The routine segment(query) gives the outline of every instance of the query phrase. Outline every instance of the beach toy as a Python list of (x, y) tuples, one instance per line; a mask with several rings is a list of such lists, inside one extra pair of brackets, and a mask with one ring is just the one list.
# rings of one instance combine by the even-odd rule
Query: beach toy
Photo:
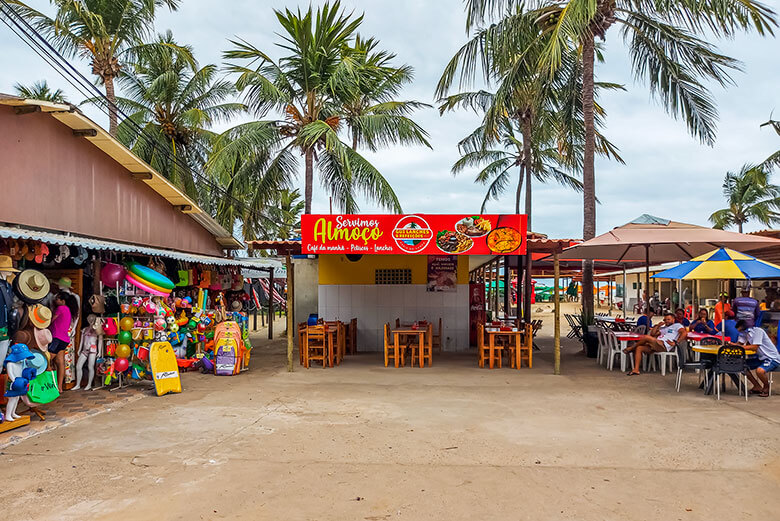
[(125, 279), (130, 283), (142, 290), (157, 296), (168, 296), (174, 287), (174, 283), (162, 274), (152, 269), (133, 262), (128, 269)]
[(117, 320), (114, 318), (106, 318), (103, 326), (104, 334), (108, 336), (114, 336), (118, 334), (118, 329)]
[(136, 355), (139, 360), (147, 360), (149, 355), (149, 347), (147, 344), (143, 344), (139, 346), (138, 347), (137, 353)]
[(120, 320), (120, 329), (123, 331), (129, 331), (133, 329), (134, 325), (134, 321), (131, 317), (125, 317)]
[(176, 323), (172, 323), (174, 324), (169, 325), (168, 329), (172, 332), (175, 333), (179, 331), (179, 327)]
[(152, 373), (152, 377), (155, 384), (155, 388), (158, 396), (173, 392), (178, 393), (182, 391), (178, 367), (174, 350), (170, 343), (166, 342), (156, 342), (151, 345), (150, 352), (150, 362)]
[(131, 310), (131, 308), (130, 304), (122, 304), (120, 307), (121, 313), (124, 314), (130, 314)]
[(132, 353), (130, 346), (126, 344), (120, 344), (116, 350), (116, 354), (118, 358), (122, 359), (126, 359), (130, 357)]
[(130, 331), (126, 331), (122, 330), (124, 331), (120, 331), (118, 335), (118, 339), (120, 344), (130, 344), (132, 341), (132, 334)]
[(127, 370), (129, 367), (129, 362), (127, 358), (118, 358), (114, 363), (114, 370), (119, 372), (123, 372)]
[(106, 285), (110, 287), (115, 287), (125, 276), (126, 271), (123, 266), (113, 263), (108, 263), (101, 269), (101, 281)]
[(160, 318), (155, 319), (154, 323), (154, 327), (156, 331), (163, 331), (166, 327), (166, 323), (165, 319), (164, 319), (160, 317)]

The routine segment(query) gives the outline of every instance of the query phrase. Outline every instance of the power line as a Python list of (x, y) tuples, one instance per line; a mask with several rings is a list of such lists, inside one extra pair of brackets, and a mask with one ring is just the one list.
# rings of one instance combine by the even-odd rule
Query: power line
[[(142, 140), (151, 146), (154, 152), (159, 152), (175, 165), (187, 171), (204, 185), (220, 194), (227, 200), (232, 202), (234, 207), (247, 213), (257, 218), (262, 222), (269, 222), (276, 225), (271, 219), (257, 212), (230, 194), (223, 188), (210, 180), (207, 176), (194, 170), (189, 164), (182, 162), (181, 158), (173, 154), (165, 148), (160, 148), (159, 143), (143, 132), (143, 128), (112, 102), (56, 49), (21, 15), (5, 0), (1, 0), (0, 12), (6, 16), (0, 18), (7, 27), (83, 96), (91, 102), (100, 110), (107, 115), (113, 110), (117, 115), (121, 115), (124, 122), (134, 130), (137, 138)], [(95, 95), (90, 95), (84, 92), (85, 85), (87, 91), (92, 91)]]

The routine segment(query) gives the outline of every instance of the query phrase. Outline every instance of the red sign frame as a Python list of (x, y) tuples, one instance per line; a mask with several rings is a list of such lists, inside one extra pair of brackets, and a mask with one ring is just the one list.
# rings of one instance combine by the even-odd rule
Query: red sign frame
[(527, 216), (520, 214), (501, 215), (463, 214), (352, 215), (348, 214), (328, 215), (303, 214), (301, 222), (302, 242), (302, 254), (382, 254), (427, 255), (526, 255), (527, 225)]

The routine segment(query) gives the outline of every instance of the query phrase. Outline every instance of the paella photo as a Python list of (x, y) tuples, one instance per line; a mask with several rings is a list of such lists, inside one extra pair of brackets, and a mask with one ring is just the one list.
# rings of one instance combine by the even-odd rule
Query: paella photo
[(487, 244), (490, 250), (495, 253), (509, 253), (518, 249), (522, 244), (522, 236), (518, 231), (512, 228), (504, 227), (494, 229), (487, 237)]

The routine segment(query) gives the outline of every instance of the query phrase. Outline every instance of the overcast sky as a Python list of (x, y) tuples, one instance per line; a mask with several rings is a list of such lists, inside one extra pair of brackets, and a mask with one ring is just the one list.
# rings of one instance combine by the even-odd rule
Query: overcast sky
[[(600, 101), (608, 112), (606, 134), (621, 150), (626, 166), (599, 160), (596, 165), (597, 195), (602, 202), (597, 209), (597, 233), (602, 233), (643, 213), (704, 225), (711, 212), (724, 206), (721, 185), (726, 170), (737, 170), (745, 162), (759, 162), (780, 148), (780, 137), (761, 125), (774, 110), (780, 117), (780, 42), (751, 35), (720, 43), (721, 50), (744, 62), (744, 72), (734, 75), (738, 85), (726, 90), (713, 86), (720, 113), (718, 140), (713, 148), (702, 145), (688, 135), (685, 125), (667, 115), (642, 84), (634, 84), (617, 29), (608, 33), (606, 63), (597, 69), (598, 79), (625, 84), (627, 91), (604, 95)], [(415, 118), (430, 134), (433, 148), (396, 148), (367, 156), (393, 185), (406, 213), (470, 213), (478, 211), (485, 189), (473, 183), (474, 171), (453, 178), (449, 170), (458, 157), (457, 142), (475, 128), (480, 118), (465, 111), (440, 117), (435, 109), (418, 112)], [(402, 97), (432, 103), (434, 88), (446, 62), (467, 39), (461, 0), (422, 1), (418, 0), (345, 0), (343, 4), (366, 14), (360, 33), (381, 39), (383, 46), (416, 69), (415, 82), (405, 90)], [(200, 64), (221, 63), (221, 52), (228, 47), (227, 38), (242, 37), (278, 59), (281, 50), (275, 47), (279, 27), (271, 9), (309, 5), (301, 1), (183, 0), (179, 12), (162, 14), (157, 21), (156, 30), (171, 29), (179, 42), (193, 45)], [(534, 230), (558, 238), (582, 237), (582, 196), (557, 185), (534, 183)], [(0, 92), (12, 92), (13, 84), (47, 79), (52, 86), (62, 87), (73, 101), (81, 101), (79, 95), (2, 24), (0, 29)], [(490, 213), (513, 212), (513, 193), (510, 189), (502, 200), (489, 204)], [(320, 187), (315, 188), (315, 211), (327, 211), (327, 198)], [(35, 0), (28, 2), (40, 10), (51, 11), (47, 1)], [(88, 114), (107, 127), (107, 118), (87, 109)], [(375, 209), (366, 201), (360, 207), (364, 213)], [(780, 0), (765, 1), (778, 11)], [(76, 64), (86, 74), (90, 73), (87, 63)]]

